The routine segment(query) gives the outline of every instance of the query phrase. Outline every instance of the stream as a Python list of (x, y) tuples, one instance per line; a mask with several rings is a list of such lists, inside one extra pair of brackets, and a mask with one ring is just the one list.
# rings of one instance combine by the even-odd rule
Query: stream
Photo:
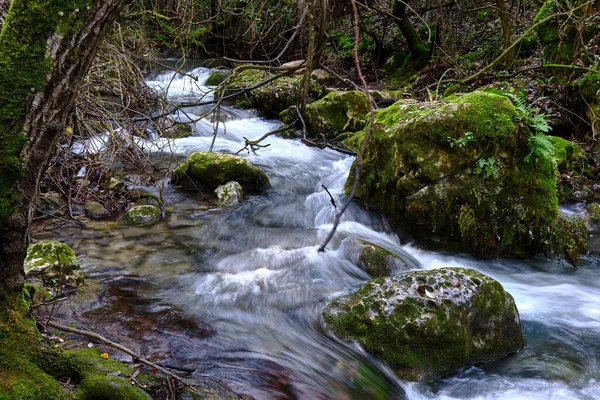
[[(478, 261), (466, 255), (426, 251), (413, 244), (401, 243), (384, 218), (352, 203), (324, 254), (317, 251), (331, 228), (336, 212), (321, 184), (327, 187), (339, 205), (344, 202), (343, 186), (354, 158), (331, 150), (307, 147), (299, 140), (270, 136), (256, 154), (241, 154), (266, 171), (273, 188), (230, 209), (206, 208), (199, 195), (167, 185), (163, 194), (168, 213), (162, 222), (151, 227), (131, 227), (122, 222), (90, 222), (85, 229), (72, 225), (57, 232), (43, 232), (34, 238), (52, 237), (73, 246), (88, 280), (104, 286), (103, 294), (83, 315), (90, 325), (112, 324), (139, 343), (141, 352), (162, 354), (165, 363), (195, 369), (194, 375), (219, 378), (236, 391), (262, 399), (286, 398), (315, 399), (600, 399), (600, 257), (596, 254), (585, 257), (579, 268), (544, 259)], [(463, 369), (430, 385), (400, 381), (384, 363), (366, 354), (359, 346), (341, 342), (327, 332), (320, 318), (320, 312), (332, 298), (355, 291), (370, 278), (357, 264), (361, 245), (365, 242), (376, 244), (400, 256), (411, 269), (426, 269), (452, 266), (473, 268), (497, 279), (514, 297), (519, 310), (527, 344), (522, 351), (503, 360)], [(243, 147), (243, 137), (257, 138), (281, 125), (279, 121), (260, 118), (251, 112), (224, 106), (215, 151), (235, 153)], [(212, 71), (198, 67), (190, 72), (199, 80), (169, 72), (150, 75), (148, 85), (166, 91), (171, 102), (211, 98), (202, 84)], [(195, 151), (207, 151), (212, 140), (213, 122), (207, 117), (195, 123), (193, 136), (172, 141), (148, 141), (143, 144), (158, 157), (173, 153), (181, 159)], [(183, 122), (202, 114), (207, 108), (197, 106), (175, 116)]]

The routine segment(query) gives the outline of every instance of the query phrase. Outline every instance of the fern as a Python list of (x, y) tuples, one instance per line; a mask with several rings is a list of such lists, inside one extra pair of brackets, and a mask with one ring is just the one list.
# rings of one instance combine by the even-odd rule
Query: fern
[(546, 118), (546, 115), (538, 112), (538, 113), (533, 114), (529, 122), (529, 126), (534, 129), (535, 133), (536, 132), (548, 133), (552, 129), (548, 122)]
[(543, 133), (538, 133), (530, 135), (528, 143), (531, 150), (529, 154), (525, 157), (524, 162), (530, 163), (535, 160), (540, 159), (546, 159), (554, 161), (554, 148), (553, 144), (551, 140), (548, 136)]

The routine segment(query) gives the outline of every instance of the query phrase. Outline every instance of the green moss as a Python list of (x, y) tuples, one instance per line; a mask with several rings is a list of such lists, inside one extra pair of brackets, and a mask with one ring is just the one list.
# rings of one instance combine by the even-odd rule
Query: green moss
[[(572, 16), (563, 15), (552, 19), (540, 25), (535, 29), (544, 51), (544, 58), (546, 62), (568, 64), (573, 63), (582, 44), (582, 38), (584, 43), (597, 29), (597, 24), (593, 23), (580, 24), (580, 19), (583, 15), (584, 11), (584, 7), (577, 7), (573, 12)], [(547, 0), (534, 19), (533, 23), (535, 24), (557, 12), (565, 11), (566, 8), (557, 6), (556, 0)], [(582, 2), (576, 1), (571, 7), (576, 5), (580, 6)], [(556, 71), (555, 75), (561, 73), (561, 71)]]
[(377, 278), (390, 275), (391, 271), (391, 265), (397, 256), (386, 250), (377, 246), (371, 245), (366, 245), (360, 255), (360, 260), (366, 272), (373, 277)]
[(43, 91), (47, 83), (47, 78), (52, 66), (51, 60), (46, 59), (46, 51), (49, 38), (56, 32), (66, 32), (67, 26), (76, 27), (92, 3), (88, 0), (32, 0), (25, 2), (13, 2), (8, 16), (0, 34), (0, 144), (0, 217), (0, 230), (8, 216), (12, 215), (19, 207), (19, 195), (16, 190), (16, 184), (23, 174), (20, 158), (21, 150), (27, 139), (22, 131), (26, 116), (26, 111), (36, 92)]
[[(400, 101), (389, 107), (376, 111), (376, 121), (360, 175), (357, 197), (384, 212), (393, 223), (402, 227), (423, 244), (469, 252), (482, 257), (495, 257), (499, 255), (525, 255), (540, 250), (547, 239), (549, 228), (557, 218), (556, 169), (553, 157), (542, 157), (531, 163), (523, 161), (530, 151), (528, 144), (528, 128), (517, 124), (519, 115), (508, 98), (490, 93), (474, 92), (469, 94), (452, 96), (441, 102), (421, 104), (409, 101)], [(480, 161), (495, 159), (495, 175), (478, 174), (476, 167)], [(364, 131), (357, 134), (351, 141), (356, 148), (364, 138)], [(463, 146), (454, 146), (466, 133), (472, 138)], [(352, 188), (354, 171), (350, 171), (346, 187), (347, 192)]]
[(68, 245), (55, 241), (45, 241), (29, 245), (24, 264), (24, 269), (28, 276), (33, 276), (40, 277), (47, 282), (56, 283), (58, 280), (63, 279), (78, 285), (83, 284), (84, 278), (80, 270), (79, 263), (74, 252)]
[(262, 169), (252, 165), (249, 161), (241, 157), (226, 154), (208, 153), (201, 153), (197, 152), (190, 155), (187, 161), (181, 164), (172, 174), (172, 180), (188, 188), (194, 189), (199, 187), (214, 190), (219, 186), (231, 181), (237, 181), (246, 191), (256, 192), (270, 187), (269, 179)]
[(323, 316), (329, 328), (340, 338), (356, 340), (371, 354), (386, 361), (402, 379), (414, 380), (434, 378), (475, 362), (487, 361), (503, 357), (520, 349), (524, 342), (514, 301), (498, 282), (473, 270), (458, 268), (444, 268), (439, 270), (415, 271), (395, 277), (374, 279), (351, 295), (334, 300), (324, 311)]
[[(277, 117), (280, 112), (298, 104), (302, 89), (303, 76), (283, 76), (267, 84), (253, 90), (236, 99), (236, 104), (249, 106), (262, 109), (269, 116)], [(263, 70), (246, 69), (233, 74), (228, 82), (226, 94), (234, 93), (242, 89), (246, 89), (275, 76), (273, 73)], [(325, 94), (323, 88), (316, 84), (312, 78), (309, 92), (309, 96), (315, 99), (322, 97)]]
[(27, 400), (66, 399), (61, 386), (57, 381), (45, 373), (36, 363), (42, 350), (35, 320), (26, 316), (29, 308), (23, 293), (11, 294), (0, 303), (0, 398), (10, 400)]
[(213, 72), (212, 72), (210, 76), (208, 78), (205, 83), (206, 86), (216, 86), (220, 84), (226, 80), (231, 74), (232, 73), (226, 70), (218, 70)]
[(568, 140), (558, 137), (554, 136), (550, 136), (554, 149), (554, 156), (558, 167), (560, 172), (566, 172), (570, 166), (572, 162), (581, 159), (583, 156), (583, 152), (580, 147), (576, 144)]
[(156, 206), (150, 205), (139, 205), (131, 208), (126, 212), (124, 217), (126, 221), (133, 223), (140, 223), (144, 224), (149, 223), (155, 223), (161, 220), (162, 216), (162, 212), (160, 208)]
[[(365, 119), (369, 111), (369, 104), (366, 96), (362, 91), (356, 90), (350, 91), (333, 91), (329, 93), (321, 99), (307, 105), (306, 114), (304, 117), (307, 130), (310, 134), (316, 137), (323, 135), (327, 138), (332, 139), (345, 132), (355, 132), (364, 128), (365, 124)], [(290, 123), (297, 118), (297, 114), (294, 108), (281, 113), (280, 116), (285, 123)]]

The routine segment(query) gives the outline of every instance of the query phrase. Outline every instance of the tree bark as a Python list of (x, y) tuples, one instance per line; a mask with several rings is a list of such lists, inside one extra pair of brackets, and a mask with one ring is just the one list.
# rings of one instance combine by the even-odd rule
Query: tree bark
[(429, 48), (425, 42), (420, 37), (415, 29), (406, 12), (406, 4), (404, 0), (392, 0), (392, 14), (396, 19), (396, 23), (398, 26), (407, 42), (408, 47), (414, 59), (418, 65), (424, 64), (429, 55)]
[[(512, 44), (512, 29), (510, 21), (510, 16), (505, 0), (496, 0), (496, 6), (499, 11), (499, 17), (500, 19), (504, 37), (504, 50), (508, 49)], [(515, 49), (516, 48), (512, 47), (505, 56), (504, 61), (506, 67), (511, 66), (515, 59)]]
[(29, 242), (30, 227), (35, 213), (40, 179), (48, 163), (68, 116), (73, 110), (75, 96), (92, 62), (102, 38), (109, 27), (127, 0), (106, 0), (90, 2), (83, 0), (13, 0), (0, 36), (0, 147), (0, 292), (10, 292), (22, 289), (24, 281), (23, 263)]

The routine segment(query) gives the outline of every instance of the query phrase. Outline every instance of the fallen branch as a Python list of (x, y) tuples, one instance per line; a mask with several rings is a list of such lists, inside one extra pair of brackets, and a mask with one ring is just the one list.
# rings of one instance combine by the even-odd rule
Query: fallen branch
[(333, 227), (325, 240), (318, 250), (320, 252), (324, 252), (327, 245), (334, 235), (336, 231), (343, 214), (352, 201), (357, 190), (363, 158), (366, 151), (367, 144), (371, 136), (375, 120), (375, 103), (369, 91), (369, 88), (363, 75), (360, 67), (360, 63), (358, 55), (358, 46), (360, 38), (358, 12), (355, 0), (351, 0), (354, 17), (354, 59), (358, 75), (362, 83), (364, 92), (369, 100), (370, 118), (365, 138), (362, 144), (360, 152), (357, 157), (354, 171), (355, 175), (352, 190), (346, 202), (336, 215)]
[[(191, 388), (191, 383), (188, 382), (183, 378), (169, 371), (157, 364), (151, 362), (137, 354), (133, 351), (100, 335), (94, 332), (71, 327), (57, 323), (53, 321), (45, 321), (44, 324), (53, 328), (68, 332), (85, 336), (96, 339), (107, 345), (122, 351), (131, 356), (135, 360), (145, 365), (155, 369), (170, 377), (176, 379)], [(41, 319), (36, 317), (38, 321)]]
[(256, 154), (255, 150), (266, 147), (270, 146), (270, 144), (264, 145), (260, 145), (259, 143), (268, 137), (272, 135), (285, 132), (289, 130), (292, 130), (291, 125), (292, 126), (298, 121), (296, 120), (290, 124), (276, 130), (268, 132), (262, 136), (258, 139), (254, 140), (250, 140), (244, 137), (245, 142), (245, 146), (234, 154), (237, 155), (241, 152), (245, 150), (249, 147), (253, 154)]

